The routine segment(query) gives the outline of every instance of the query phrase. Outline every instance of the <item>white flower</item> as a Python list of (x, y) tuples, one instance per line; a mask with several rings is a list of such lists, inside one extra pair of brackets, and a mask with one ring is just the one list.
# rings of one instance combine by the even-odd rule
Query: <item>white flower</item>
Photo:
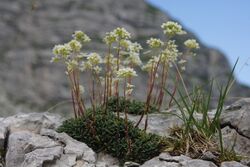
[(67, 62), (66, 63), (67, 67), (67, 71), (71, 72), (72, 71), (76, 68), (77, 68), (79, 64), (76, 60), (72, 59), (74, 60), (71, 60)]
[(182, 58), (179, 62), (178, 60), (178, 64), (185, 64), (187, 61), (183, 59)]
[(163, 46), (164, 43), (159, 39), (155, 38), (149, 38), (151, 39), (147, 40), (147, 44), (148, 44), (150, 48), (161, 48), (159, 47)]
[(102, 68), (98, 66), (95, 66), (93, 69), (96, 74), (99, 74), (101, 72)]
[(60, 58), (57, 56), (53, 56), (55, 57), (52, 57), (50, 61), (51, 63), (55, 63), (60, 61)]
[(87, 56), (87, 61), (88, 59), (89, 63), (93, 65), (93, 66), (96, 65), (100, 64), (102, 61), (102, 60), (101, 56), (97, 53), (92, 53)]
[(117, 35), (113, 32), (108, 32), (110, 33), (106, 33), (106, 35), (103, 40), (107, 45), (109, 45), (115, 42), (117, 38)]
[(124, 60), (124, 64), (127, 65), (131, 65), (140, 66), (142, 63), (141, 58), (140, 60), (139, 54), (135, 53), (132, 53), (128, 56), (130, 57), (128, 57)]
[(117, 28), (113, 31), (114, 33), (115, 35), (116, 33), (116, 37), (119, 38), (116, 40), (125, 39), (130, 39), (131, 37), (131, 35), (125, 28), (119, 27)]
[(128, 83), (127, 82), (126, 91), (125, 92), (127, 96), (130, 96), (132, 93), (135, 86)]
[(192, 49), (199, 49), (199, 43), (194, 39), (189, 39), (185, 41), (184, 44), (187, 48)]
[(75, 31), (73, 35), (72, 35), (74, 39), (82, 43), (82, 44), (85, 43), (89, 42), (92, 40), (88, 37), (90, 36), (87, 36), (84, 32), (80, 31)]
[(80, 69), (81, 71), (90, 70), (94, 67), (93, 66), (88, 60), (87, 62), (83, 62), (80, 67)]
[(163, 61), (171, 62), (176, 61), (179, 54), (179, 52), (177, 48), (177, 45), (176, 45), (174, 40), (170, 40), (169, 42), (168, 40), (167, 47), (166, 49), (162, 51), (161, 56), (161, 61), (165, 62)]
[(117, 78), (125, 78), (137, 76), (136, 71), (134, 71), (134, 69), (127, 67), (126, 68), (122, 68), (117, 71)]
[(71, 40), (68, 44), (72, 51), (77, 52), (79, 52), (81, 49), (82, 45), (79, 41), (75, 40)]
[(56, 56), (61, 56), (61, 57), (66, 59), (70, 54), (71, 52), (71, 47), (70, 49), (69, 45), (65, 44), (63, 45), (55, 45), (53, 49), (53, 54)]
[(126, 40), (131, 38), (131, 35), (126, 29), (119, 27), (117, 28), (112, 31), (108, 33), (106, 33), (106, 35), (103, 40), (107, 45), (110, 45), (115, 42), (119, 41), (121, 42), (122, 40)]
[(135, 42), (134, 43), (130, 42), (129, 43), (128, 49), (130, 53), (131, 52), (139, 53), (141, 49), (142, 50), (143, 49), (141, 45), (139, 43)]
[(181, 25), (177, 23), (172, 21), (168, 21), (168, 22), (162, 24), (161, 28), (163, 29), (164, 34), (165, 34), (171, 37), (175, 35), (179, 35), (186, 34), (186, 33), (183, 29), (182, 31), (182, 27)]

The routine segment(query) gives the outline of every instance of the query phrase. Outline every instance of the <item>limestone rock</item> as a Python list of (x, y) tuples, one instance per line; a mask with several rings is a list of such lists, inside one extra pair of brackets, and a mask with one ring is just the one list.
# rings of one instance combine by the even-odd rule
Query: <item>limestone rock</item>
[[(5, 150), (7, 152), (6, 154), (5, 161), (6, 167), (15, 167), (19, 166), (28, 167), (76, 167), (74, 166), (85, 167), (97, 166), (101, 167), (101, 165), (110, 166), (118, 164), (117, 160), (104, 154), (100, 156), (98, 160), (95, 152), (84, 143), (79, 142), (64, 133), (56, 133), (55, 128), (59, 126), (63, 120), (62, 118), (57, 115), (45, 113), (31, 113), (29, 114), (20, 114), (13, 116), (0, 120), (1, 139), (2, 143), (8, 143), (7, 148), (4, 148), (4, 145), (1, 145), (1, 149)], [(0, 165), (2, 161), (0, 158)]]
[(213, 162), (196, 159), (194, 159), (192, 160), (184, 161), (180, 163), (183, 167), (192, 167), (190, 166), (195, 167), (217, 167)]
[[(37, 161), (39, 162), (33, 162), (38, 164), (38, 163), (42, 165), (45, 160), (46, 157), (36, 157), (34, 156), (40, 156), (39, 153), (42, 156), (44, 156), (48, 155), (47, 160), (53, 160), (52, 157), (54, 156), (50, 155), (50, 154), (53, 149), (60, 149), (57, 147), (61, 147), (60, 144), (54, 141), (47, 137), (38, 135), (28, 131), (21, 131), (10, 134), (8, 141), (8, 146), (6, 156), (6, 167), (10, 167), (19, 166), (25, 162), (27, 162), (25, 164), (29, 165), (34, 160), (37, 158)], [(48, 148), (52, 148), (48, 150), (47, 151)], [(41, 153), (45, 154), (43, 155)]]
[(250, 139), (250, 128), (249, 124), (250, 116), (250, 98), (242, 98), (242, 99), (234, 103), (228, 107), (222, 115), (221, 120), (222, 125), (227, 126), (229, 126), (234, 129), (237, 130), (238, 133), (245, 137)]
[(92, 163), (96, 162), (97, 158), (97, 156), (95, 152), (84, 143), (82, 143), (72, 138), (65, 133), (57, 133), (56, 131), (47, 129), (42, 129), (41, 133), (39, 134), (48, 136), (51, 138), (52, 138), (57, 141), (64, 144), (65, 145), (64, 149), (64, 153), (67, 155), (68, 154), (75, 154), (77, 159), (81, 159), (87, 162)]
[(140, 165), (140, 164), (133, 162), (125, 162), (124, 165), (124, 167), (139, 167)]
[[(168, 136), (169, 134), (169, 128), (170, 128), (177, 125), (181, 125), (182, 123), (182, 122), (178, 117), (168, 114), (164, 114), (160, 113), (162, 114), (149, 114), (148, 119), (148, 126), (147, 131), (148, 133), (152, 133), (157, 134), (161, 136)], [(141, 116), (129, 115), (129, 120), (135, 123), (137, 123)], [(144, 117), (139, 126), (139, 128), (144, 129), (145, 121), (145, 117)]]
[(31, 131), (35, 133), (39, 133), (42, 128), (54, 129), (58, 127), (62, 122), (64, 119), (59, 115), (47, 113), (30, 113), (28, 114), (19, 114), (12, 116), (6, 118), (1, 121), (0, 124), (7, 126), (9, 131), (13, 132), (23, 130), (27, 130)]
[(60, 158), (63, 153), (63, 147), (61, 146), (57, 146), (55, 147), (47, 148), (37, 149), (29, 153), (25, 154), (24, 161), (22, 164), (22, 166), (27, 167), (41, 167), (46, 166), (46, 163), (49, 163), (54, 161)]
[(221, 167), (248, 167), (244, 165), (243, 165), (240, 163), (233, 161), (229, 161), (231, 162), (223, 162), (221, 163)]
[(144, 163), (141, 167), (151, 167), (155, 166), (160, 167), (196, 167), (217, 167), (215, 164), (209, 161), (207, 161), (196, 159), (192, 159), (188, 157), (182, 155), (180, 156), (170, 156), (169, 154), (163, 153), (159, 155), (159, 156), (152, 159)]
[(238, 154), (243, 155), (250, 157), (250, 126), (249, 122), (250, 118), (250, 98), (243, 98), (238, 101), (227, 107), (223, 112), (221, 116), (221, 125), (223, 128), (222, 130), (223, 134), (223, 138), (225, 147), (229, 149), (233, 147)]
[(223, 138), (224, 147), (230, 149), (233, 147), (236, 152), (237, 153), (241, 155), (247, 156), (250, 157), (250, 139), (247, 138), (237, 133), (237, 131), (228, 127), (222, 128)]
[(119, 165), (119, 163), (118, 159), (113, 157), (110, 155), (106, 154), (102, 152), (101, 152), (97, 154), (97, 162), (99, 162), (95, 165), (99, 165), (101, 167), (101, 166), (105, 166), (106, 164), (106, 166), (111, 167), (111, 166), (113, 167), (117, 166), (118, 167), (117, 165)]

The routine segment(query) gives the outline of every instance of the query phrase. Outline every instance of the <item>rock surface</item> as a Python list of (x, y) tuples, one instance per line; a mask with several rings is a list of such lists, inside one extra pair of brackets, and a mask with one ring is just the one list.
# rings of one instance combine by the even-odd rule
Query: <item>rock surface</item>
[[(175, 116), (168, 114), (165, 111), (164, 113), (166, 114), (158, 113), (154, 114), (150, 114), (148, 118), (148, 125), (147, 132), (149, 133), (153, 133), (157, 134), (161, 136), (168, 136), (169, 134), (169, 128), (182, 124), (182, 121)], [(137, 123), (141, 116), (133, 115), (129, 115), (128, 117), (131, 122)], [(144, 117), (141, 122), (139, 126), (139, 128), (143, 129), (145, 125), (145, 118), (147, 117)], [(167, 111), (170, 112), (176, 112), (176, 110), (170, 110), (172, 111)]]
[(2, 135), (2, 139), (3, 143), (9, 143), (5, 148), (5, 145), (1, 145), (0, 149), (6, 151), (5, 162), (5, 167), (74, 167), (103, 167), (110, 166), (117, 167), (118, 161), (114, 158), (110, 156), (103, 154), (98, 155), (90, 148), (85, 144), (77, 141), (72, 138), (64, 133), (58, 133), (54, 130), (62, 123), (63, 119), (58, 115), (51, 114), (47, 113), (32, 113), (30, 114), (21, 114), (5, 118), (0, 121), (0, 124), (6, 132), (5, 135)]
[[(27, 112), (36, 110), (41, 111), (45, 111), (52, 106), (57, 103), (70, 98), (70, 93), (68, 87), (68, 83), (64, 73), (64, 68), (59, 65), (53, 65), (49, 62), (51, 55), (51, 48), (56, 44), (68, 41), (72, 33), (76, 30), (82, 30), (89, 34), (92, 38), (93, 44), (86, 46), (86, 52), (94, 49), (98, 52), (103, 53), (105, 46), (101, 43), (104, 33), (113, 29), (118, 26), (122, 26), (132, 33), (136, 40), (145, 45), (146, 38), (162, 36), (160, 25), (171, 17), (148, 4), (143, 0), (136, 0), (136, 5), (134, 0), (52, 0), (43, 1), (35, 0), (30, 1), (8, 0), (0, 0), (0, 30), (1, 28), (0, 37), (0, 47), (0, 107), (1, 109), (0, 116), (12, 115), (20, 112)], [(196, 58), (189, 61), (185, 75), (186, 83), (190, 88), (195, 84), (206, 85), (213, 76), (221, 82), (226, 82), (230, 67), (225, 57), (220, 51), (209, 48), (201, 44), (201, 48)], [(145, 81), (146, 77), (144, 73), (139, 72), (140, 76), (134, 80), (136, 86), (136, 94), (137, 98), (144, 98), (146, 85)], [(250, 94), (249, 88), (243, 86), (236, 83), (232, 90), (232, 96), (246, 96)], [(71, 109), (70, 105), (65, 104), (60, 107), (60, 113), (68, 114)], [(185, 38), (189, 37), (196, 38), (190, 31)], [(169, 81), (170, 87), (173, 87), (173, 81)], [(184, 39), (177, 39), (178, 43)]]
[(143, 167), (179, 167), (213, 167), (217, 167), (214, 163), (207, 161), (195, 159), (192, 159), (188, 157), (184, 156), (170, 156), (170, 155), (166, 153), (162, 153), (157, 157), (146, 162), (142, 165), (140, 166)]
[[(0, 118), (0, 132), (1, 140), (0, 150), (6, 151), (5, 160), (5, 167), (14, 167), (18, 166), (23, 167), (103, 167), (118, 167), (119, 163), (117, 159), (103, 153), (96, 154), (94, 151), (85, 144), (77, 141), (64, 133), (58, 133), (54, 130), (62, 123), (63, 118), (58, 115), (46, 113), (32, 113), (28, 114), (20, 114), (5, 118)], [(250, 140), (248, 135), (250, 125), (247, 123), (250, 110), (250, 99), (241, 99), (225, 109), (222, 114), (222, 128), (224, 143), (225, 147), (231, 148), (233, 144), (236, 152), (246, 157), (250, 157)], [(142, 164), (141, 167), (151, 167), (155, 166), (160, 167), (197, 167), (217, 167), (209, 158), (213, 159), (208, 152), (202, 159), (192, 159), (184, 155), (178, 156), (171, 156), (167, 153), (163, 153), (158, 156)], [(177, 124), (181, 124), (177, 117), (167, 115), (163, 113), (161, 114), (149, 114), (148, 131), (154, 133), (164, 136), (168, 136), (168, 128)], [(241, 163), (235, 162), (223, 162), (220, 167), (241, 167), (250, 166), (250, 159), (244, 159)], [(127, 162), (125, 166), (139, 166), (132, 162)], [(128, 116), (133, 121), (139, 120), (138, 116)], [(0, 157), (0, 167), (1, 167), (1, 155)], [(140, 127), (143, 128), (143, 123)]]
[(244, 98), (234, 103), (227, 108), (222, 116), (222, 125), (224, 126), (228, 126), (236, 130), (237, 130), (238, 133), (245, 137), (250, 139), (250, 128), (249, 124), (250, 116), (250, 98)]
[(229, 161), (231, 162), (222, 162), (221, 167), (248, 167), (246, 166), (234, 161)]
[(221, 117), (221, 121), (222, 127), (224, 127), (222, 130), (224, 138), (224, 142), (225, 146), (231, 148), (233, 145), (235, 150), (238, 154), (244, 155), (250, 157), (250, 126), (249, 122), (250, 118), (250, 98), (244, 98), (234, 103), (225, 109), (225, 110)]

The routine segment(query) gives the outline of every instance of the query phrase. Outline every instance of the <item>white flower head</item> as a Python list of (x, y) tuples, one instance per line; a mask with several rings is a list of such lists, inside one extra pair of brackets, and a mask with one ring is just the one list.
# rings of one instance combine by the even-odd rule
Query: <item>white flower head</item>
[(66, 65), (67, 68), (67, 71), (70, 72), (77, 68), (78, 68), (79, 63), (75, 60), (73, 59), (74, 60), (67, 61), (66, 63), (67, 67)]
[(63, 45), (55, 45), (53, 49), (53, 54), (59, 58), (59, 56), (65, 59), (69, 56), (71, 52), (71, 47), (70, 49), (69, 45), (65, 44)]
[(184, 44), (187, 48), (192, 49), (199, 49), (199, 43), (194, 39), (189, 39), (185, 41)]
[(79, 52), (81, 50), (82, 46), (82, 45), (79, 41), (75, 40), (71, 40), (68, 44), (68, 45), (71, 49), (71, 50), (75, 52)]
[(177, 45), (176, 45), (174, 40), (169, 40), (167, 43), (167, 47), (166, 49), (162, 51), (161, 56), (161, 61), (165, 61), (170, 62), (176, 61), (179, 54), (179, 52), (177, 48)]
[(182, 65), (186, 63), (187, 61), (183, 59), (182, 59), (178, 61), (178, 64)]
[(56, 63), (60, 61), (60, 57), (56, 56), (53, 56), (50, 61), (52, 63)]
[(130, 42), (128, 48), (129, 52), (133, 52), (138, 53), (141, 52), (139, 51), (143, 49), (141, 45), (139, 43), (135, 42), (134, 43)]
[(94, 66), (96, 67), (93, 67), (94, 72), (97, 74), (99, 74), (101, 72), (102, 68), (98, 66)]
[(147, 40), (147, 44), (148, 44), (150, 48), (161, 48), (159, 47), (163, 46), (164, 43), (159, 39), (157, 38), (149, 38), (151, 39)]
[(139, 54), (135, 53), (130, 53), (130, 55), (124, 60), (124, 64), (127, 65), (131, 65), (138, 66), (142, 65), (142, 62), (139, 56)]
[(87, 55), (87, 60), (88, 60), (91, 65), (92, 63), (92, 66), (98, 65), (98, 64), (102, 63), (102, 59), (100, 55), (99, 54), (94, 52), (95, 53), (89, 53), (91, 54)]
[(107, 45), (110, 45), (116, 41), (117, 37), (117, 35), (113, 32), (108, 32), (110, 33), (106, 33), (106, 35), (103, 40)]
[(122, 78), (134, 77), (137, 76), (136, 71), (133, 69), (129, 67), (125, 67), (127, 68), (122, 68), (117, 71), (117, 78), (121, 79)]
[(131, 84), (127, 83), (126, 88), (126, 92), (125, 92), (127, 96), (130, 96), (132, 93), (135, 86)]
[(117, 28), (113, 31), (114, 33), (115, 35), (116, 33), (116, 37), (119, 38), (116, 40), (123, 39), (130, 39), (131, 38), (131, 34), (124, 28), (123, 27), (119, 27)]
[(90, 36), (87, 36), (84, 32), (80, 31), (75, 31), (73, 35), (72, 35), (74, 39), (78, 41), (83, 44), (84, 43), (90, 42), (92, 40), (88, 37)]
[(181, 25), (177, 23), (172, 21), (168, 21), (168, 22), (162, 24), (161, 28), (163, 29), (164, 34), (170, 36), (168, 37), (172, 37), (176, 35), (182, 35), (187, 33), (183, 30)]

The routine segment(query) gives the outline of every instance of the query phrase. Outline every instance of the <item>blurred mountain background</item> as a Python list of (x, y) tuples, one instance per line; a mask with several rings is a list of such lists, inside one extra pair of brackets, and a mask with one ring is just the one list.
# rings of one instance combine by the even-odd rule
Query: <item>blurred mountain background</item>
[[(126, 28), (134, 36), (133, 40), (137, 41), (146, 48), (146, 40), (151, 37), (157, 37), (164, 38), (160, 26), (162, 23), (172, 19), (171, 17), (143, 0), (32, 0), (28, 1), (8, 0), (0, 0), (0, 91), (0, 116), (11, 115), (18, 112), (45, 111), (56, 104), (70, 99), (70, 93), (68, 87), (68, 83), (62, 66), (53, 64), (49, 62), (52, 55), (51, 50), (55, 44), (67, 42), (71, 38), (71, 34), (76, 30), (81, 30), (85, 32), (92, 38), (92, 42), (84, 47), (86, 52), (96, 51), (101, 54), (105, 53), (106, 48), (102, 41), (105, 32), (110, 31), (119, 26)], [(230, 66), (225, 56), (219, 50), (207, 47), (191, 32), (186, 29), (188, 34), (180, 38), (176, 39), (179, 44), (189, 38), (196, 38), (200, 43), (200, 49), (197, 53), (196, 57), (192, 58), (188, 61), (187, 68), (184, 75), (185, 81), (190, 89), (197, 84), (209, 87), (209, 80), (215, 77), (218, 83), (225, 83), (231, 70)], [(145, 99), (146, 81), (146, 73), (140, 72), (141, 75), (135, 79), (136, 87), (135, 98)], [(236, 82), (232, 89), (230, 97), (241, 97), (250, 95), (250, 88)], [(70, 113), (71, 107), (69, 103), (65, 103), (55, 109), (51, 109), (52, 112)], [(173, 88), (173, 80), (169, 80), (169, 89)], [(142, 55), (142, 59), (148, 59)]]

